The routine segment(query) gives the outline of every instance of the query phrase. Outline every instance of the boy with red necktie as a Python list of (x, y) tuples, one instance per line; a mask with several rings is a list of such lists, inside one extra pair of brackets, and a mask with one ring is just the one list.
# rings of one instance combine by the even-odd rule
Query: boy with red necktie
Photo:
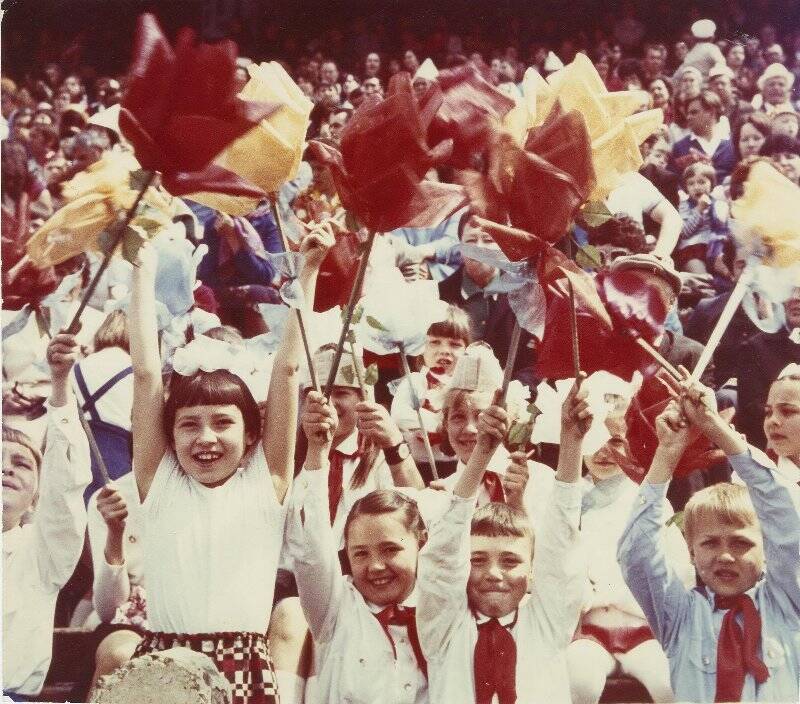
[[(669, 658), (672, 685), (677, 701), (710, 702), (798, 702), (800, 674), (800, 521), (788, 488), (756, 462), (746, 441), (717, 414), (713, 390), (688, 380), (682, 384), (680, 402), (673, 402), (657, 420), (659, 446), (648, 474), (641, 487), (639, 499), (620, 542), (618, 556), (626, 582), (646, 614), (651, 627)], [(706, 488), (693, 496), (684, 510), (684, 530), (692, 559), (702, 585), (688, 591), (664, 557), (662, 501), (678, 460), (699, 431), (726, 453), (731, 465), (748, 487), (722, 483)]]
[(494, 404), (479, 415), (477, 445), (455, 486), (450, 506), (441, 519), (430, 526), (429, 539), (419, 554), (417, 626), (422, 649), (427, 661), (431, 704), (461, 703), (508, 704), (571, 702), (565, 654), (578, 620), (585, 574), (577, 543), (581, 503), (580, 477), (582, 440), (591, 423), (586, 391), (573, 387), (563, 406), (559, 466), (541, 530), (537, 532), (535, 551), (532, 528), (526, 516), (506, 504), (490, 503), (475, 511), (476, 496), (488, 462), (507, 431), (508, 416), (504, 409)]

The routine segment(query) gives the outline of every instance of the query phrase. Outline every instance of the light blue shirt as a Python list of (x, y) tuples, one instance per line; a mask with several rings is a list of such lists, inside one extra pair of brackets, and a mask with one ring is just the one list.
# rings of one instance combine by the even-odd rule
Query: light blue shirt
[(458, 233), (458, 225), (464, 211), (461, 209), (435, 227), (427, 228), (399, 228), (389, 232), (391, 236), (403, 239), (409, 244), (413, 246), (435, 242), (434, 260), (429, 262), (429, 269), (433, 280), (438, 282), (450, 276), (461, 263), (460, 253), (454, 248), (459, 244)]
[[(665, 521), (663, 502), (669, 484), (650, 484), (645, 480), (618, 549), (618, 556), (625, 580), (644, 612), (655, 635), (667, 654), (676, 701), (713, 702), (716, 690), (717, 642), (725, 610), (714, 610), (714, 593), (703, 586), (687, 590), (665, 558), (662, 528)], [(759, 655), (769, 670), (769, 678), (760, 686), (748, 672), (744, 684), (741, 702), (795, 702), (799, 701), (800, 663), (800, 520), (787, 488), (748, 453), (729, 458), (731, 465), (747, 485), (762, 529), (766, 562), (766, 574), (748, 591), (762, 618), (762, 633)]]

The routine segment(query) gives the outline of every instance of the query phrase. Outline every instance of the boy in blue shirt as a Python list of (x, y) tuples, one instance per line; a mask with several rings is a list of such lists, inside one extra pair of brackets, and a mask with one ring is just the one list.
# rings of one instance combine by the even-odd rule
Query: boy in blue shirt
[[(653, 631), (668, 656), (676, 701), (709, 702), (797, 702), (800, 677), (800, 521), (787, 488), (753, 458), (749, 445), (717, 413), (713, 391), (689, 379), (682, 384), (680, 400), (673, 402), (657, 420), (659, 447), (640, 491), (640, 497), (619, 544), (618, 555), (625, 580), (645, 613)], [(747, 487), (719, 483), (694, 494), (684, 510), (684, 530), (692, 559), (702, 585), (688, 591), (665, 558), (663, 500), (678, 460), (699, 431), (703, 433), (724, 452)]]

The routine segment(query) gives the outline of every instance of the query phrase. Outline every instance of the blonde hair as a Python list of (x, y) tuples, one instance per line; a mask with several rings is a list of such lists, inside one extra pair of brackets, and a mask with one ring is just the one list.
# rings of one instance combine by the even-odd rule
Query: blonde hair
[(441, 418), (439, 430), (441, 436), (440, 447), (443, 453), (450, 456), (455, 455), (455, 451), (450, 444), (447, 430), (450, 413), (456, 410), (464, 410), (469, 411), (471, 400), (473, 396), (488, 396), (491, 400), (491, 393), (480, 391), (471, 391), (463, 389), (449, 389), (446, 393), (444, 399), (441, 414)]
[(111, 311), (98, 328), (95, 334), (93, 343), (94, 353), (106, 348), (113, 347), (117, 347), (121, 348), (127, 352), (130, 352), (129, 345), (129, 336), (127, 316), (124, 311), (120, 310)]
[(719, 483), (703, 489), (694, 494), (687, 503), (684, 509), (683, 522), (683, 530), (687, 542), (692, 542), (699, 519), (708, 517), (718, 523), (742, 527), (753, 525), (758, 525), (758, 520), (747, 488), (741, 485), (726, 483)]
[(32, 454), (36, 463), (37, 475), (41, 469), (42, 457), (41, 450), (36, 445), (30, 436), (24, 432), (15, 428), (3, 424), (2, 429), (2, 438), (3, 442), (12, 442), (21, 445), (29, 450)]

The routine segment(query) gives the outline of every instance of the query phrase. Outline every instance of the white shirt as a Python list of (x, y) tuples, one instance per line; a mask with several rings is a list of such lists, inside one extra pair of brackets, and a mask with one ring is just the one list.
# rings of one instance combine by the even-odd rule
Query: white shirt
[[(528, 460), (529, 477), (523, 496), (523, 503), (536, 535), (539, 534), (553, 488), (555, 473), (550, 467), (542, 463)], [(496, 451), (487, 469), (495, 472), (502, 476), (511, 462), (505, 449), (501, 444)], [(466, 467), (463, 463), (459, 461), (456, 471), (442, 481), (447, 490), (451, 492)], [(485, 486), (482, 482), (477, 492), (477, 506), (480, 507), (490, 502), (491, 498)]]
[[(90, 395), (94, 393), (114, 375), (132, 365), (130, 354), (118, 347), (108, 347), (90, 355), (80, 362), (80, 369)], [(133, 399), (133, 374), (131, 373), (116, 382), (113, 387), (100, 397), (94, 406), (101, 420), (128, 431), (131, 431), (131, 414)], [(82, 405), (85, 401), (72, 372), (71, 377), (73, 388)]]
[[(424, 704), (428, 701), (426, 679), (419, 669), (404, 627), (389, 626), (397, 652), (396, 660), (390, 642), (374, 614), (382, 608), (367, 603), (348, 578), (342, 577), (335, 535), (330, 526), (328, 504), (328, 469), (302, 472), (296, 482), (297, 490), (287, 526), (287, 541), (291, 550), (301, 603), (314, 640), (315, 675), (309, 678), (306, 689), (306, 704), (345, 702), (352, 704)], [(415, 594), (403, 604), (413, 606)]]
[[(516, 688), (518, 704), (569, 704), (571, 700), (565, 654), (577, 624), (586, 570), (578, 546), (578, 529), (581, 495), (579, 484), (556, 481), (541, 532), (537, 537), (534, 553), (532, 594), (521, 601), (516, 622), (511, 631), (517, 646)], [(447, 514), (430, 528), (428, 541), (420, 552), (417, 583), (418, 597), (417, 622), (421, 646), (428, 663), (430, 701), (436, 704), (470, 704), (475, 701), (474, 652), (478, 636), (477, 620), (468, 604), (466, 588), (470, 572), (470, 527), (475, 501), (453, 496)]]
[(98, 491), (93, 494), (87, 506), (89, 539), (94, 569), (93, 604), (101, 622), (109, 622), (114, 618), (117, 608), (126, 602), (129, 597), (131, 584), (144, 584), (144, 556), (142, 551), (143, 513), (133, 472), (129, 472), (112, 483), (126, 503), (128, 514), (123, 535), (123, 551), (124, 561), (122, 565), (108, 565), (105, 556), (105, 549), (108, 531), (107, 526), (97, 507)]
[(606, 206), (612, 214), (624, 213), (643, 226), (643, 214), (648, 214), (665, 199), (661, 193), (648, 179), (637, 172), (633, 171), (625, 174), (622, 178), (619, 185), (610, 193), (606, 200)]
[[(584, 496), (580, 530), (581, 546), (586, 556), (588, 571), (588, 585), (583, 607), (585, 621), (604, 627), (647, 625), (644, 613), (625, 583), (616, 555), (617, 547), (639, 493), (639, 485), (623, 474), (595, 485), (588, 476), (581, 483)], [(681, 577), (688, 588), (694, 586), (695, 576), (683, 535), (676, 524), (672, 524), (665, 532), (665, 543), (670, 563)], [(665, 498), (664, 503), (665, 517), (673, 516), (673, 509)]]
[(67, 405), (56, 408), (48, 406), (48, 438), (41, 467), (38, 505), (32, 523), (3, 532), (3, 688), (17, 694), (37, 695), (42, 687), (51, 661), (54, 611), (59, 591), (71, 576), (81, 554), (86, 526), (86, 513), (83, 502), (83, 492), (91, 480), (90, 461), (88, 442), (79, 421), (74, 398)]
[(144, 570), (147, 577), (148, 617), (152, 630), (172, 633), (265, 632), (272, 606), (278, 558), (283, 536), (286, 510), (278, 501), (260, 441), (250, 455), (245, 456), (244, 465), (221, 486), (209, 488), (183, 472), (172, 449), (165, 452), (143, 505), (144, 531)]

